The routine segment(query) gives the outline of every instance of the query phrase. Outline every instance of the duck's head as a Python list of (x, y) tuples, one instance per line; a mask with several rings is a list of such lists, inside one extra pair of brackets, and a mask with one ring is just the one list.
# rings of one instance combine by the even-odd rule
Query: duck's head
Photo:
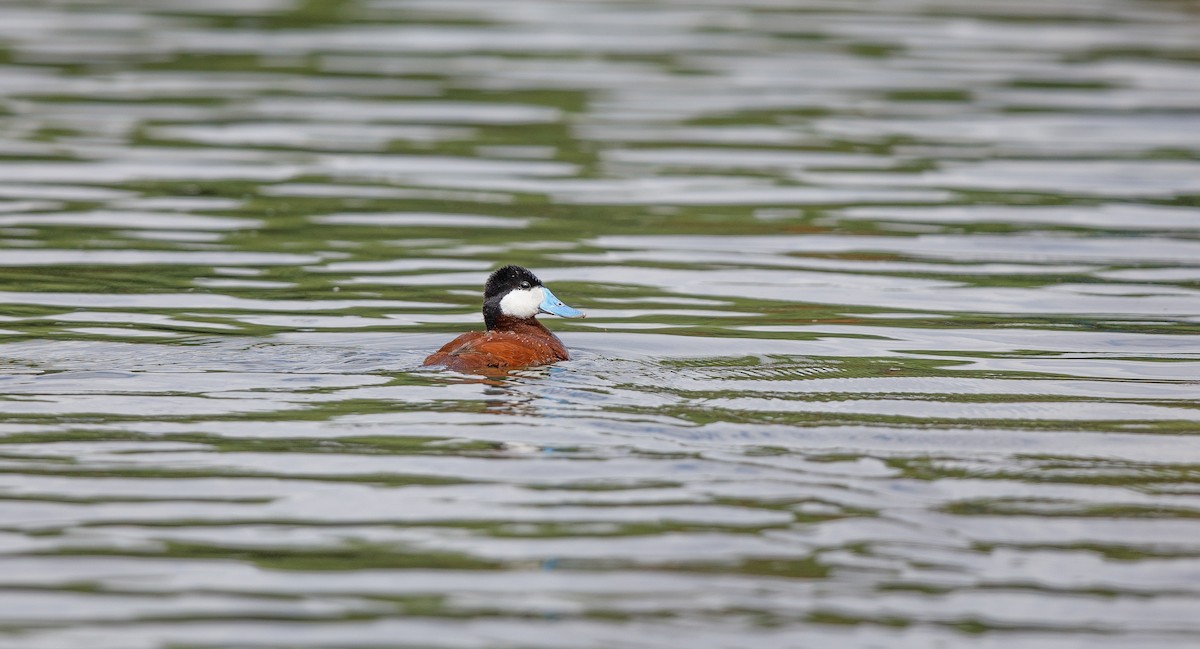
[(485, 285), (483, 311), (486, 325), (489, 330), (494, 328), (502, 315), (519, 319), (533, 319), (540, 313), (548, 313), (569, 318), (584, 317), (584, 313), (564, 304), (529, 270), (519, 266), (511, 265), (498, 269), (490, 275)]

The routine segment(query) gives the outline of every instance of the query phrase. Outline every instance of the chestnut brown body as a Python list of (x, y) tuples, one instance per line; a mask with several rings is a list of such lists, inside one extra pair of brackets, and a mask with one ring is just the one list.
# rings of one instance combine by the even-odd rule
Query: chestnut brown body
[(436, 365), (467, 373), (487, 373), (493, 371), (548, 364), (570, 358), (560, 339), (533, 318), (521, 319), (501, 315), (489, 331), (462, 334), (425, 359), (424, 366)]

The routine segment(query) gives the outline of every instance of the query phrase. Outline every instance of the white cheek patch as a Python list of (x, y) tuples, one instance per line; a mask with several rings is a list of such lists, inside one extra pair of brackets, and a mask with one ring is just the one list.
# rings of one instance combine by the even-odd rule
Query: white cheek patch
[(534, 317), (539, 312), (541, 304), (544, 298), (544, 290), (540, 287), (534, 287), (529, 289), (520, 289), (511, 291), (500, 301), (500, 305), (502, 314), (522, 319)]

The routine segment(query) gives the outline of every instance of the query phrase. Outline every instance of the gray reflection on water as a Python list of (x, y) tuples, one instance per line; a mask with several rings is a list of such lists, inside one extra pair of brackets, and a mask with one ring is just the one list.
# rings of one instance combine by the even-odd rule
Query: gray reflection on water
[[(1200, 632), (1199, 346), (1200, 20), (1188, 6), (1151, 0), (1046, 1), (886, 0), (869, 3), (758, 1), (200, 0), (17, 0), (0, 7), (0, 634), (4, 647), (746, 647), (1190, 647)], [(589, 320), (545, 319), (571, 349), (571, 361), (484, 379), (419, 367), (425, 355), (461, 331), (480, 327), (479, 284), (500, 262), (526, 263)]]

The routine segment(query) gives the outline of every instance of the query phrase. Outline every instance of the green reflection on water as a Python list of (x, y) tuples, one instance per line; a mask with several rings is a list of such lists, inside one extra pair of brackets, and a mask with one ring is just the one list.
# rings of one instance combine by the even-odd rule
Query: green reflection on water
[[(246, 14), (197, 6), (86, 3), (87, 10), (151, 18), (143, 46), (98, 27), (92, 36), (110, 47), (85, 59), (88, 41), (33, 20), (33, 44), (0, 29), (0, 82), (17, 73), (46, 76), (0, 100), (0, 157), (18, 180), (0, 179), (0, 215), (101, 213), (90, 226), (19, 221), (0, 226), (0, 262), (34, 251), (63, 255), (2, 266), (0, 303), (0, 499), (7, 557), (44, 563), (63, 582), (0, 581), (5, 592), (112, 597), (145, 593), (105, 577), (72, 577), (77, 565), (119, 559), (118, 577), (149, 559), (331, 578), (379, 573), (399, 582), (427, 571), (509, 578), (509, 590), (427, 586), (420, 592), (339, 586), (332, 595), (385, 606), (290, 613), (188, 609), (80, 619), (73, 599), (49, 623), (0, 617), (5, 636), (92, 625), (135, 635), (150, 622), (339, 620), (346, 630), (365, 620), (587, 620), (631, 645), (650, 627), (675, 645), (736, 628), (749, 645), (764, 628), (809, 635), (847, 628), (911, 631), (914, 646), (1040, 636), (1079, 642), (1116, 629), (1134, 647), (1197, 628), (1173, 612), (1194, 600), (1197, 399), (1177, 391), (1195, 384), (1196, 276), (1187, 224), (1042, 223), (986, 214), (953, 222), (893, 221), (848, 213), (879, 188), (937, 190), (897, 206), (1103, 209), (1109, 207), (1198, 205), (1194, 183), (1165, 190), (1130, 171), (1125, 193), (1061, 173), (1062, 188), (971, 170), (979, 162), (1196, 162), (1200, 149), (1184, 127), (1164, 139), (1154, 125), (1195, 112), (1181, 103), (1200, 57), (1178, 37), (1185, 11), (1120, 2), (1115, 16), (1080, 16), (1076, 7), (907, 9), (888, 3), (858, 7), (581, 3), (596, 25), (580, 32), (563, 5), (518, 6), (500, 16), (476, 5), (305, 0)], [(573, 349), (570, 363), (481, 381), (415, 369), (429, 350), (478, 324), (480, 286), (489, 267), (519, 262), (545, 274), (558, 296), (595, 314), (585, 322), (550, 321)], [(254, 572), (198, 584), (152, 576), (174, 604), (196, 594), (322, 603), (293, 584), (243, 584)], [(466, 30), (489, 45), (411, 44), (409, 30)], [(400, 225), (358, 225), (318, 220), (340, 214), (435, 215)], [(341, 487), (343, 511), (269, 508)], [(93, 261), (82, 252), (193, 253), (170, 262)], [(541, 118), (454, 118), (461, 108), (552, 110)], [(173, 214), (247, 219), (244, 228), (177, 227)], [(758, 200), (776, 189), (845, 190), (828, 198)], [(27, 169), (92, 162), (82, 171), (20, 181)], [(628, 163), (610, 154), (694, 150), (659, 162)], [(1069, 124), (1099, 117), (1134, 118), (1076, 137)], [(371, 110), (433, 105), (446, 114), (373, 117)], [(522, 227), (467, 227), (436, 216), (466, 214)], [(1065, 126), (1012, 127), (1011, 117), (1067, 118)], [(958, 134), (915, 136), (904, 125), (933, 121)], [(280, 54), (257, 50), (256, 39), (290, 36)], [(161, 228), (121, 221), (136, 212), (159, 214)], [(439, 172), (388, 163), (425, 156)], [(190, 485), (212, 479), (237, 489), (210, 493)], [(388, 504), (356, 518), (357, 497)], [(1111, 272), (1179, 271), (1142, 281)], [(812, 635), (812, 643), (851, 646), (845, 636)], [(691, 236), (714, 237), (725, 245), (675, 245)], [(195, 382), (223, 371), (229, 385), (199, 387)], [(538, 36), (556, 31), (569, 37), (539, 50)], [(643, 8), (646, 22), (603, 22)], [(264, 387), (251, 373), (299, 380)], [(125, 163), (138, 168), (122, 179), (102, 174)], [(1066, 38), (1037, 39), (1037, 28), (1065, 30)], [(239, 542), (241, 527), (261, 528), (253, 543)], [(574, 590), (527, 575), (560, 575)], [(1129, 46), (1152, 31), (1163, 45)], [(988, 37), (962, 40), (955, 23)], [(347, 383), (307, 384), (300, 380), (332, 376)], [(789, 152), (813, 161), (759, 159)], [(1016, 50), (1010, 28), (1029, 29)], [(931, 236), (958, 250), (921, 246)], [(82, 50), (37, 50), (62, 41)], [(231, 507), (200, 516), (190, 506)], [(1038, 569), (1047, 551), (1062, 563)], [(966, 177), (928, 181), (951, 169)]]

